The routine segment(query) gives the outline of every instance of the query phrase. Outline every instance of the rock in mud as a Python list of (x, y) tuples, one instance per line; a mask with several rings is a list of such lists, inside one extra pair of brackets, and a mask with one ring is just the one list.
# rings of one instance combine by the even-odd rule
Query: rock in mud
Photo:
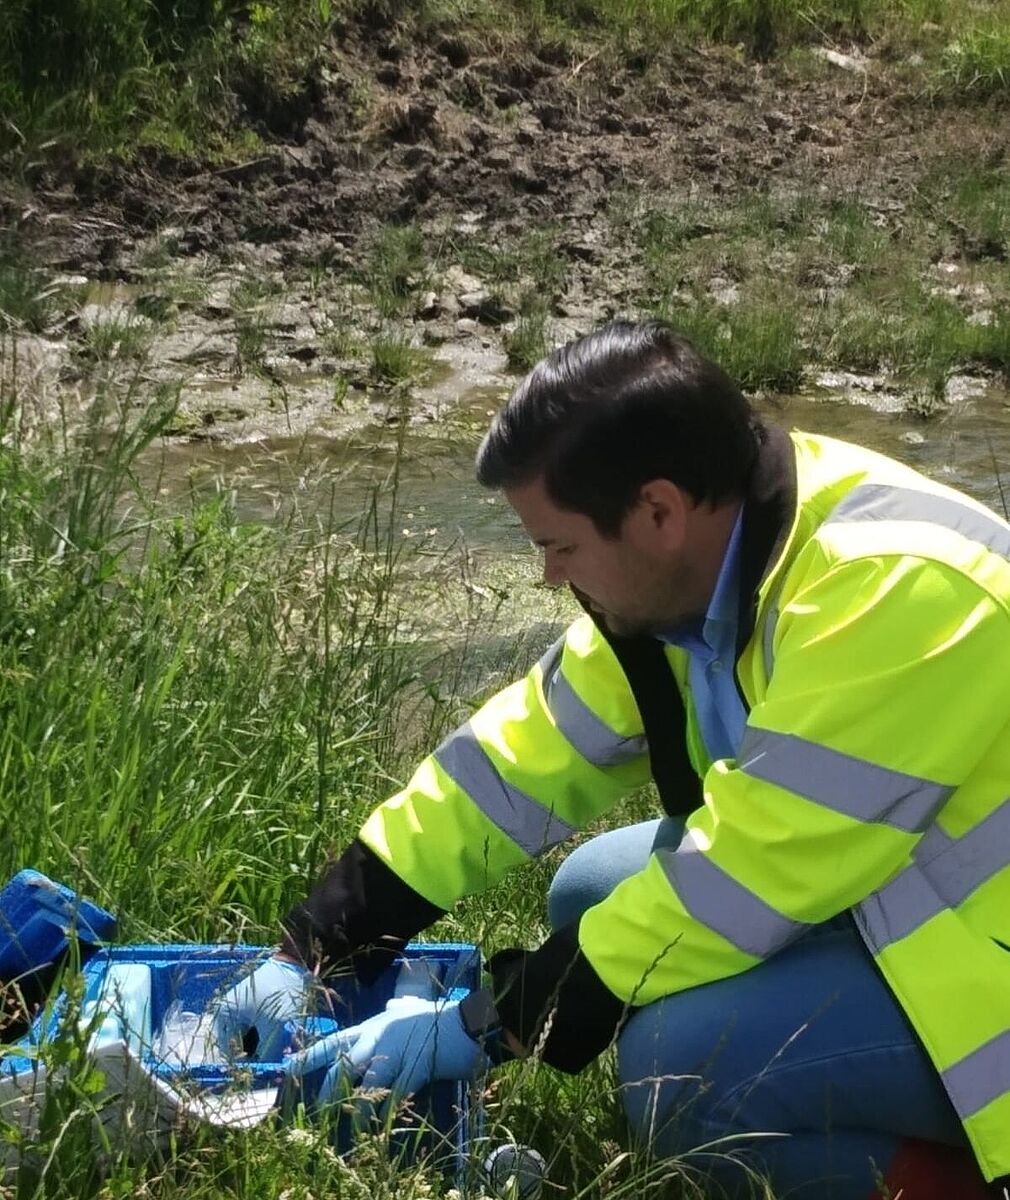
[(514, 315), (512, 308), (500, 297), (484, 289), (459, 295), (460, 310), (464, 318), (472, 318), (493, 326), (501, 325)]

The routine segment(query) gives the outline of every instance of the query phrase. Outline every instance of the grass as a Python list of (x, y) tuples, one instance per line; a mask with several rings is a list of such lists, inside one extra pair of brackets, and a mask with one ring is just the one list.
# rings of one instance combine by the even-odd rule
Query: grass
[(130, 315), (119, 316), (111, 314), (88, 325), (83, 331), (79, 346), (79, 355), (87, 361), (100, 364), (107, 363), (116, 358), (135, 358), (143, 356), (151, 346), (153, 335), (150, 321)]
[(151, 147), (179, 157), (238, 158), (256, 153), (263, 137), (288, 136), (305, 121), (324, 83), (327, 40), (332, 29), (361, 20), (400, 26), (414, 37), (441, 36), (447, 27), (464, 40), (548, 40), (582, 46), (592, 44), (660, 54), (675, 38), (727, 44), (763, 58), (788, 52), (792, 47), (853, 42), (892, 45), (896, 59), (911, 48), (923, 53), (922, 77), (941, 95), (973, 101), (1006, 95), (1010, 81), (1010, 30), (1004, 9), (981, 9), (969, 0), (717, 0), (524, 0), (506, 9), (490, 0), (429, 0), (412, 7), (399, 0), (276, 0), (248, 5), (183, 3), (150, 5), (141, 0), (57, 0), (41, 9), (26, 0), (11, 0), (0, 43), (0, 152), (28, 170), (48, 157), (103, 158)]
[(971, 26), (963, 31), (944, 48), (937, 76), (937, 85), (942, 93), (981, 99), (1005, 96), (1010, 92), (1010, 26), (1001, 22), (995, 13), (990, 13), (983, 24)]
[(795, 305), (787, 304), (774, 307), (761, 303), (720, 306), (701, 297), (685, 303), (674, 303), (659, 306), (659, 313), (693, 341), (702, 352), (716, 361), (746, 390), (795, 391), (801, 381), (807, 357), (798, 334), (799, 316)]
[[(383, 489), (366, 496), (360, 520), (349, 526), (324, 506), (304, 513), (295, 504), (269, 525), (244, 523), (229, 492), (194, 497), (177, 511), (160, 509), (138, 481), (173, 417), (172, 397), (116, 392), (107, 376), (85, 426), (45, 425), (32, 441), (23, 436), (17, 380), (6, 370), (0, 377), (0, 788), (6, 835), (0, 844), (0, 881), (25, 864), (36, 865), (120, 914), (122, 941), (273, 941), (278, 918), (407, 766), (473, 705), (480, 682), (465, 665), (490, 617), (474, 590), (458, 635), (465, 650), (443, 694), (397, 600), (401, 573), (414, 593), (426, 567), (405, 560), (398, 537), (398, 456)], [(443, 1196), (453, 1183), (429, 1166), (390, 1163), (385, 1137), (367, 1140), (350, 1161), (333, 1154), (324, 1123), (269, 1123), (254, 1132), (201, 1132), (171, 1140), (162, 1157), (133, 1160), (116, 1144), (95, 1147), (90, 1130), (101, 1088), (78, 1036), (48, 1046), (44, 1056), (62, 1081), (49, 1090), (38, 1139), (23, 1152), (10, 1195), (82, 1200), (143, 1195), (190, 1200), (229, 1195), (273, 1198)], [(563, 1080), (529, 1062), (502, 1071), (489, 1098), (489, 1138), (525, 1137), (544, 1147), (557, 1184), (593, 1190), (596, 1177), (611, 1181), (609, 1195), (668, 1196), (678, 1163), (655, 1164), (619, 1149), (623, 1125), (608, 1058), (577, 1080)], [(543, 927), (542, 895), (557, 854), (489, 894), (469, 901), (430, 934), (440, 939), (481, 939), (488, 950)], [(496, 662), (495, 679), (516, 666)]]
[(233, 285), (229, 292), (229, 301), (234, 308), (242, 312), (256, 311), (272, 300), (278, 298), (284, 289), (280, 280), (272, 276), (252, 276), (246, 275)]
[(39, 333), (47, 328), (56, 314), (62, 299), (62, 289), (48, 280), (46, 274), (28, 261), (22, 249), (11, 241), (0, 238), (0, 332), (12, 333), (16, 331)]
[(759, 194), (736, 203), (699, 201), (663, 206), (615, 200), (610, 233), (618, 245), (632, 241), (633, 294), (640, 308), (667, 316), (750, 389), (795, 391), (809, 366), (826, 365), (887, 374), (919, 393), (939, 389), (952, 373), (982, 369), (1010, 375), (1005, 314), (1010, 297), (1004, 268), (1010, 213), (1010, 190), (1001, 172), (968, 157), (947, 157), (924, 173), (900, 217), (881, 212), (860, 197), (834, 198), (815, 193)]
[(974, 260), (989, 258), (998, 261), (1005, 260), (1010, 253), (1010, 181), (1004, 171), (991, 168), (981, 168), (969, 162), (960, 164), (948, 163), (949, 173), (945, 181), (933, 180), (938, 193), (934, 206), (943, 216), (957, 237), (960, 249)]
[(385, 226), (374, 238), (366, 250), (362, 281), (381, 317), (389, 318), (404, 314), (414, 296), (423, 288), (427, 279), (427, 256), (423, 235), (415, 224)]
[(146, 144), (178, 154), (219, 154), (244, 143), (243, 131), (230, 128), (228, 114), (235, 92), (246, 94), (249, 108), (268, 123), (308, 85), (329, 17), (322, 2), (306, 5), (287, 0), (240, 9), (226, 4), (207, 5), (188, 0), (174, 5), (149, 5), (140, 0), (59, 0), (42, 8), (16, 0), (5, 11), (5, 24), (0, 43), (0, 108), (6, 116), (0, 127), (0, 154), (10, 149), (30, 160), (46, 150), (78, 156), (106, 155)]
[(433, 361), (429, 350), (414, 345), (407, 334), (399, 332), (382, 331), (371, 340), (371, 375), (377, 382), (388, 385), (398, 385), (422, 381), (430, 375)]
[(520, 305), (519, 315), (513, 329), (505, 332), (503, 342), (508, 368), (514, 371), (528, 371), (554, 347), (549, 330), (549, 313), (543, 301), (537, 294), (527, 293)]
[(491, 242), (477, 235), (459, 238), (452, 245), (453, 256), (462, 266), (488, 284), (494, 293), (509, 301), (518, 303), (527, 292), (534, 291), (547, 303), (563, 294), (568, 279), (568, 264), (560, 250), (561, 230), (551, 224), (533, 228), (516, 237), (497, 239)]
[(236, 373), (240, 375), (250, 372), (254, 373), (262, 371), (265, 363), (267, 340), (270, 326), (268, 318), (263, 313), (237, 315), (235, 321), (235, 352), (234, 363)]

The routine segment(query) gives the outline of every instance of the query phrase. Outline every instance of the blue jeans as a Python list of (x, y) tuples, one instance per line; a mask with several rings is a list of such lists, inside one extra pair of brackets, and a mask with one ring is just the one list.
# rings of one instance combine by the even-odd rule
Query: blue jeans
[[(770, 1179), (777, 1196), (794, 1200), (863, 1200), (873, 1191), (875, 1170), (885, 1170), (902, 1138), (910, 1137), (963, 1146), (966, 1137), (936, 1072), (847, 916), (817, 928), (767, 961), (738, 975), (667, 997), (635, 1011), (618, 1038), (618, 1065), (623, 1103), (633, 1131), (661, 1156), (685, 1156), (685, 1163), (733, 1195), (748, 1195), (755, 1174)], [(555, 929), (569, 923), (645, 864), (653, 846), (677, 846), (683, 833), (680, 820), (662, 819), (608, 832), (577, 848), (557, 871), (548, 896), (548, 915)]]

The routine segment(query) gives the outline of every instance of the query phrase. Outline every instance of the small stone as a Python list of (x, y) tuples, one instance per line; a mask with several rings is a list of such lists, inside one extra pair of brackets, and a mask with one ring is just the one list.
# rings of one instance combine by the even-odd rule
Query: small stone
[(739, 303), (740, 297), (739, 286), (731, 281), (721, 277), (715, 277), (710, 281), (709, 294), (718, 305), (729, 306)]
[(445, 284), (456, 294), (460, 295), (481, 290), (483, 286), (481, 281), (468, 273), (460, 266), (454, 264), (447, 268), (444, 275)]
[(457, 333), (464, 336), (471, 336), (477, 333), (479, 327), (477, 321), (471, 318), (464, 317), (457, 320), (455, 326)]
[(428, 291), (423, 293), (419, 300), (417, 310), (417, 316), (424, 320), (431, 320), (439, 316), (442, 310), (437, 293), (433, 291)]
[(867, 70), (867, 60), (861, 56), (844, 54), (825, 47), (814, 47), (812, 51), (813, 55), (842, 69), (853, 72), (862, 73)]

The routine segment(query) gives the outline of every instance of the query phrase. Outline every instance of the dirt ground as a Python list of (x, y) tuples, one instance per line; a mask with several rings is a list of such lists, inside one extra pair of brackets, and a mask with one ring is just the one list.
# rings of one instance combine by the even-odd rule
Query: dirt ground
[(294, 95), (279, 99), (266, 90), (239, 99), (239, 116), (262, 136), (265, 148), (253, 161), (218, 169), (150, 155), (129, 166), (41, 172), (29, 188), (0, 187), (0, 220), (19, 224), (50, 266), (106, 280), (128, 277), (133, 240), (167, 225), (181, 229), (179, 253), (216, 253), (238, 242), (274, 245), (287, 265), (324, 258), (338, 266), (349, 258), (360, 235), (388, 222), (464, 220), (472, 231), (513, 234), (541, 222), (559, 223), (571, 232), (563, 248), (574, 261), (618, 267), (591, 235), (594, 220), (622, 188), (674, 196), (739, 197), (748, 189), (818, 189), (889, 205), (899, 204), (930, 157), (973, 144), (985, 156), (999, 156), (1010, 142), (1010, 114), (988, 115), (983, 126), (963, 110), (930, 106), (916, 91), (914, 73), (852, 50), (843, 66), (820, 58), (757, 63), (730, 49), (670, 49), (657, 57), (590, 54), (578, 59), (565, 45), (547, 43), (483, 54), (457, 36), (436, 36), (427, 44), (411, 44), (395, 28), (344, 29), (323, 72)]

